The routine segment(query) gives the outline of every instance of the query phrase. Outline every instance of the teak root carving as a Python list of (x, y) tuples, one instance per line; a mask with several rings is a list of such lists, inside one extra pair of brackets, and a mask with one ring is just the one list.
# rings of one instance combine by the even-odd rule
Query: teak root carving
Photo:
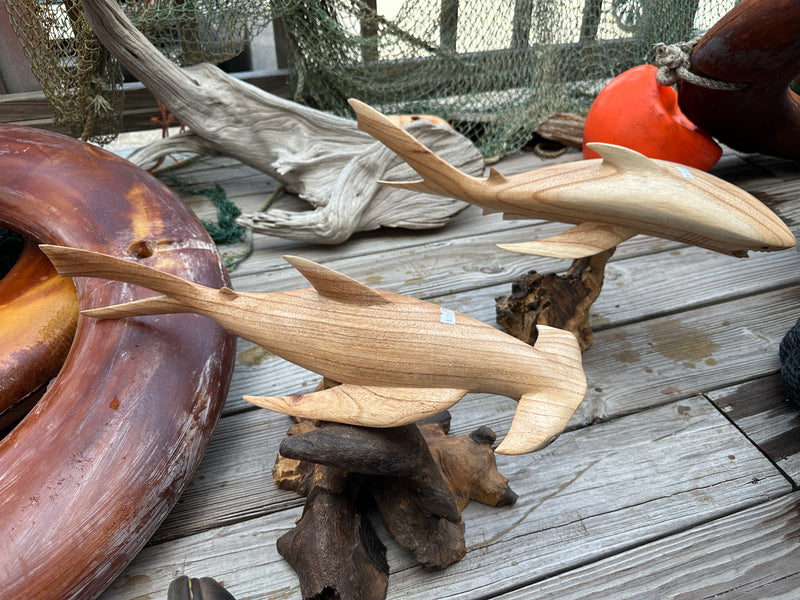
[(513, 282), (511, 295), (496, 297), (496, 321), (512, 335), (525, 342), (534, 344), (537, 338), (537, 324), (546, 325), (570, 331), (577, 339), (582, 352), (588, 349), (594, 340), (589, 321), (590, 308), (601, 292), (606, 264), (614, 252), (613, 248), (589, 257), (574, 260), (565, 274), (529, 272)]
[(278, 486), (307, 496), (304, 512), (296, 528), (278, 539), (278, 550), (298, 573), (303, 598), (318, 598), (322, 590), (337, 597), (353, 597), (353, 590), (358, 589), (360, 598), (376, 599), (385, 598), (388, 581), (388, 566), (383, 545), (379, 540), (366, 513), (375, 506), (386, 529), (404, 549), (414, 554), (415, 560), (426, 567), (441, 569), (461, 559), (466, 552), (461, 511), (472, 499), (497, 507), (513, 504), (518, 497), (497, 469), (492, 446), (496, 435), (487, 427), (481, 427), (469, 435), (449, 436), (450, 415), (446, 412), (434, 420), (387, 429), (367, 428), (335, 423), (300, 421), (290, 429), (276, 459), (273, 477)]

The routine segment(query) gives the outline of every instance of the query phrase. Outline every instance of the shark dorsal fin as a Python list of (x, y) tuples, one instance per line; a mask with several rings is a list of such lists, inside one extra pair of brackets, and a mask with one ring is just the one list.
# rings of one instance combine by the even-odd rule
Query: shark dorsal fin
[(597, 142), (587, 143), (587, 147), (600, 155), (604, 162), (616, 168), (621, 171), (640, 171), (656, 172), (662, 170), (662, 166), (656, 161), (636, 151), (626, 147), (612, 144)]
[(336, 301), (358, 304), (385, 304), (391, 302), (378, 291), (358, 281), (329, 268), (309, 260), (294, 256), (286, 255), (282, 257), (305, 277), (316, 291), (321, 295)]
[(503, 174), (498, 171), (493, 167), (490, 167), (489, 172), (487, 179), (487, 183), (494, 185), (502, 185), (507, 183), (508, 179)]

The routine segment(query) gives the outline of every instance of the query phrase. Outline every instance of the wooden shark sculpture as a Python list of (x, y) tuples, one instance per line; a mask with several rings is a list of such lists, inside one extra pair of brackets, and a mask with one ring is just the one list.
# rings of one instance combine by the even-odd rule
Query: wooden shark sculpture
[(49, 245), (40, 246), (61, 275), (105, 278), (145, 287), (166, 295), (102, 308), (81, 311), (83, 315), (103, 319), (185, 312), (207, 315), (229, 331), (342, 385), (308, 394), (278, 397), (244, 396), (252, 404), (290, 415), (374, 427), (405, 425), (442, 412), (469, 392), (497, 393), (520, 400), (509, 431), (496, 452), (507, 454), (527, 453), (544, 446), (561, 433), (585, 394), (586, 386), (578, 343), (572, 333), (540, 325), (538, 339), (533, 347), (482, 322), (422, 300), (372, 288), (314, 262), (292, 256), (283, 257), (311, 283), (313, 288), (271, 293), (240, 293), (227, 288), (212, 289), (135, 262), (85, 250)]
[(480, 206), (487, 212), (501, 212), (512, 218), (536, 218), (575, 224), (573, 228), (549, 238), (530, 242), (499, 245), (504, 249), (522, 253), (573, 259), (589, 256), (611, 248), (639, 233), (690, 244), (732, 256), (743, 257), (750, 251), (768, 251), (786, 249), (797, 244), (794, 235), (777, 216), (753, 196), (728, 182), (702, 171), (667, 161), (651, 159), (628, 148), (604, 143), (588, 144), (603, 158), (556, 165), (508, 177), (491, 168), (487, 178), (476, 178), (463, 173), (439, 157), (376, 110), (357, 100), (349, 100), (358, 118), (358, 127), (382, 142), (407, 162), (424, 179), (416, 181), (380, 183), (406, 189), (452, 197)]

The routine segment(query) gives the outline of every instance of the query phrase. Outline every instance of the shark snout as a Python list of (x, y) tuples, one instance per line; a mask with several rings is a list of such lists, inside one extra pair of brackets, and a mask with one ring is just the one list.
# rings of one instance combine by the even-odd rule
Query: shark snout
[(784, 250), (795, 246), (797, 242), (796, 238), (786, 225), (780, 220), (780, 227), (772, 227), (765, 236), (764, 245), (760, 250), (763, 251), (773, 251)]

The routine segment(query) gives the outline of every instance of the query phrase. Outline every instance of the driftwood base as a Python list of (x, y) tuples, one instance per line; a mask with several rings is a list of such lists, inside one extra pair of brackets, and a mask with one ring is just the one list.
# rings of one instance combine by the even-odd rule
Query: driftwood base
[(614, 248), (604, 252), (574, 261), (567, 272), (561, 275), (551, 273), (543, 274), (532, 271), (513, 282), (511, 295), (496, 298), (496, 321), (512, 335), (530, 344), (535, 344), (537, 333), (536, 324), (548, 325), (572, 332), (578, 340), (582, 351), (588, 349), (593, 341), (593, 333), (589, 324), (589, 309), (601, 292), (606, 264), (614, 252)]
[(387, 531), (425, 567), (441, 569), (461, 559), (466, 552), (461, 511), (472, 498), (498, 507), (513, 504), (517, 497), (497, 469), (492, 444), (496, 438), (489, 428), (483, 426), (468, 436), (448, 436), (450, 413), (444, 413), (437, 421), (385, 429), (365, 428), (342, 424), (302, 421), (291, 428), (276, 460), (273, 477), (279, 487), (293, 490), (307, 497), (305, 508), (296, 528), (278, 539), (278, 550), (298, 573), (303, 599), (327, 597), (381, 599), (385, 597), (388, 574), (384, 548), (372, 527), (368, 514), (376, 509)]
[(313, 476), (314, 482), (308, 494), (303, 513), (295, 528), (278, 539), (277, 549), (299, 575), (303, 599), (360, 598), (366, 600), (385, 598), (388, 585), (388, 566), (385, 555), (386, 551), (358, 500), (360, 486), (355, 477), (334, 468), (316, 465)]

